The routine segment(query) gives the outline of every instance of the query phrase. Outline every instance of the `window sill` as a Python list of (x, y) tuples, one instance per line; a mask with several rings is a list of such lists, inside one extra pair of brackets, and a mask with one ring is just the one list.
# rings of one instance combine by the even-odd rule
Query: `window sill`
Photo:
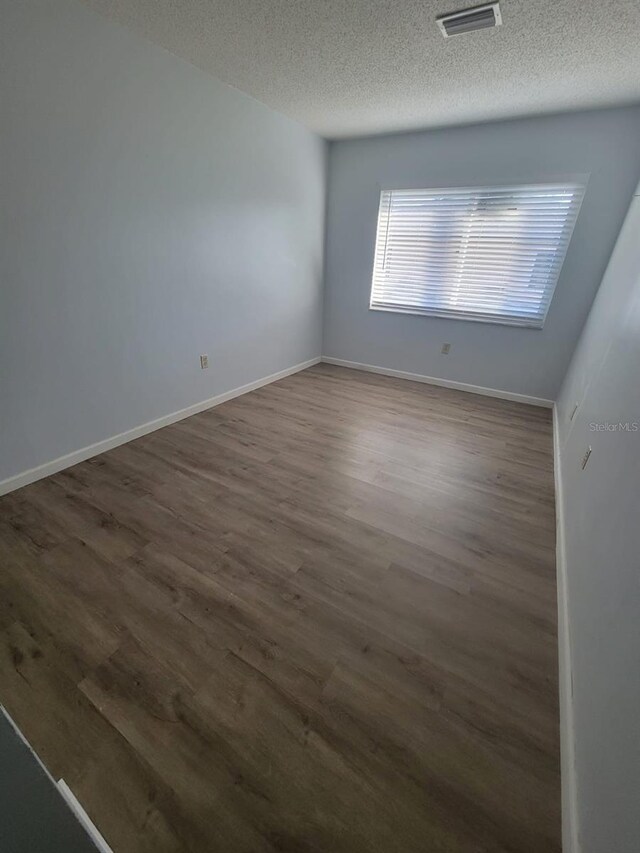
[(369, 310), (378, 312), (404, 314), (431, 318), (480, 323), (492, 325), (503, 325), (520, 328), (526, 328), (539, 331), (544, 327), (544, 320), (538, 321), (508, 317), (501, 317), (490, 315), (486, 316), (469, 314), (461, 312), (411, 309), (407, 308), (369, 305)]

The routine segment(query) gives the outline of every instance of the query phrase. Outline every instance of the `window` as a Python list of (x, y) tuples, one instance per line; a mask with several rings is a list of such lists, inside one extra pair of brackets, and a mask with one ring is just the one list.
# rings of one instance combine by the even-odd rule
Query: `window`
[(549, 184), (532, 186), (458, 189), (385, 190), (381, 192), (370, 306), (372, 309), (542, 328), (565, 256), (584, 193), (584, 187), (577, 184)]

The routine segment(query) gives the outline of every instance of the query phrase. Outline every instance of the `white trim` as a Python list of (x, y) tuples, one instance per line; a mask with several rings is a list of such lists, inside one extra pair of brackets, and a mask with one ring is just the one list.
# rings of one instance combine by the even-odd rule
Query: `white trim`
[(513, 401), (546, 408), (553, 408), (554, 402), (550, 400), (497, 389), (490, 388), (434, 377), (386, 368), (378, 366), (339, 359), (323, 355), (321, 361), (327, 363), (354, 369), (437, 386)]
[(68, 808), (72, 811), (74, 817), (78, 820), (101, 853), (114, 853), (97, 829), (76, 797), (62, 778), (56, 783), (51, 774), (4, 706), (0, 705), (0, 714), (4, 716), (10, 724), (17, 736), (21, 740), (53, 786), (57, 787)]
[(319, 363), (322, 358), (316, 357), (311, 359), (187, 407), (70, 453), (0, 481), (0, 495), (8, 493), (135, 439), (166, 426), (223, 403), (234, 398), (293, 374)]
[(64, 780), (60, 779), (57, 784), (58, 788), (66, 803), (91, 839), (100, 853), (113, 853), (112, 849), (105, 840), (93, 823), (83, 807)]
[(560, 439), (557, 407), (554, 403), (553, 415), (554, 478), (555, 486), (556, 518), (556, 563), (558, 610), (558, 643), (560, 722), (562, 825), (563, 849), (564, 853), (579, 853), (580, 849), (578, 831), (573, 695), (572, 663), (569, 622), (567, 572), (564, 532), (564, 515), (560, 452)]

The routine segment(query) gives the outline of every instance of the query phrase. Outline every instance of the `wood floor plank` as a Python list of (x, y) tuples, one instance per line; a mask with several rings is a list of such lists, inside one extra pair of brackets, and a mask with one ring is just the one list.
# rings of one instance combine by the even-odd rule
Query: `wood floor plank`
[(64, 776), (116, 853), (276, 853), (560, 853), (560, 823), (554, 501), (550, 414), (547, 410), (320, 364), (129, 443), (0, 499), (0, 698), (55, 775)]

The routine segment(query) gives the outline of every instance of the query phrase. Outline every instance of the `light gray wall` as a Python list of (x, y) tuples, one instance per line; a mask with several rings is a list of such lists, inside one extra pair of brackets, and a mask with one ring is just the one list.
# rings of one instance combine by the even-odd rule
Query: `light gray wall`
[[(573, 711), (578, 827), (582, 853), (636, 853), (640, 848), (640, 236), (640, 195), (636, 193), (561, 390), (557, 404), (564, 555), (560, 555), (566, 576), (569, 632), (573, 679)], [(595, 430), (591, 425), (629, 423), (632, 431)], [(593, 450), (584, 471), (580, 462), (589, 445)], [(572, 420), (571, 415), (576, 403), (578, 408)]]
[[(0, 429), (0, 479), (321, 354), (321, 340), (326, 143), (307, 130), (71, 0), (0, 0)], [(209, 353), (210, 370), (200, 371), (199, 353)]]
[[(554, 400), (605, 268), (640, 171), (640, 108), (628, 108), (331, 143), (330, 156), (324, 344), (323, 353), (333, 357)], [(541, 182), (580, 173), (591, 174), (579, 219), (544, 329), (536, 330), (368, 311), (380, 186), (435, 187)], [(450, 355), (440, 355), (442, 342), (452, 343)]]

